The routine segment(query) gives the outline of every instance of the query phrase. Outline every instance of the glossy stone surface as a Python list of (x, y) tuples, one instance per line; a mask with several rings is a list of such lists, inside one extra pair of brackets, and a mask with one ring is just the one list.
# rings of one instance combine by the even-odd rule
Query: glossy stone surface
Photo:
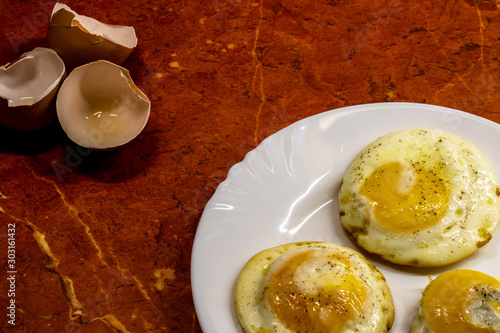
[[(298, 120), (328, 110), (351, 105), (392, 101), (425, 103), (456, 108), (500, 123), (500, 59), (500, 12), (495, 1), (405, 1), (401, 0), (239, 1), (79, 1), (63, 1), (80, 14), (90, 16), (106, 23), (134, 26), (139, 40), (137, 47), (125, 64), (136, 84), (152, 100), (151, 116), (145, 129), (136, 140), (119, 150), (104, 152), (84, 150), (69, 141), (57, 123), (34, 133), (20, 133), (0, 128), (0, 256), (2, 271), (7, 272), (7, 224), (15, 223), (16, 325), (23, 332), (202, 332), (195, 315), (190, 286), (190, 256), (197, 225), (205, 205), (230, 168), (268, 136)], [(0, 3), (0, 65), (12, 61), (24, 52), (47, 44), (45, 39), (48, 21), (54, 1), (15, 1)], [(12, 298), (8, 296), (9, 282), (2, 278), (0, 296), (3, 310)], [(2, 312), (2, 330), (12, 327)]]

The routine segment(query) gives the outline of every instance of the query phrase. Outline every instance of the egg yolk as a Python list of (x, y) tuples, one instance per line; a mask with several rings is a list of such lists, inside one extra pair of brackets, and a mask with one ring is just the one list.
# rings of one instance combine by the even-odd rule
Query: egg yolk
[(360, 193), (369, 199), (374, 210), (374, 214), (378, 222), (385, 228), (394, 232), (412, 232), (433, 226), (444, 217), (448, 209), (449, 191), (447, 184), (442, 175), (443, 171), (440, 169), (436, 171), (427, 169), (423, 167), (416, 167), (410, 172), (404, 170), (400, 162), (392, 162), (383, 165), (374, 171), (361, 186)]
[(435, 332), (471, 333), (496, 332), (493, 328), (487, 327), (487, 325), (478, 326), (471, 322), (470, 318), (471, 314), (471, 305), (474, 300), (477, 302), (488, 302), (500, 317), (500, 306), (498, 302), (490, 296), (487, 290), (500, 290), (500, 281), (486, 274), (480, 272), (469, 270), (458, 270), (444, 273), (431, 282), (424, 292), (421, 302), (424, 308), (424, 318), (430, 328)]
[[(341, 332), (353, 320), (362, 314), (366, 295), (366, 288), (352, 272), (352, 267), (348, 259), (338, 254), (329, 254), (326, 261), (324, 254), (316, 252), (321, 250), (315, 250), (297, 253), (270, 276), (264, 296), (271, 310), (290, 330), (298, 332), (309, 333)], [(299, 273), (304, 265), (308, 272), (314, 276)], [(321, 265), (317, 265), (319, 256), (322, 256)], [(310, 267), (316, 267), (312, 273)], [(304, 289), (304, 285), (311, 286)]]

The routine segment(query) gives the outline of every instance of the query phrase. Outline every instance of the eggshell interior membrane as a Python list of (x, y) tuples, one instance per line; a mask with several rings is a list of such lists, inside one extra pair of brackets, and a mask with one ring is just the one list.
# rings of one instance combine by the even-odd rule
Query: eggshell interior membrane
[(350, 333), (387, 332), (392, 326), (394, 318), (394, 305), (390, 291), (382, 274), (359, 253), (349, 248), (326, 242), (297, 242), (266, 249), (251, 258), (243, 268), (237, 280), (235, 288), (235, 306), (237, 315), (242, 327), (246, 333), (264, 333), (278, 332), (282, 333), (299, 332), (318, 333), (327, 332)]
[(425, 289), (418, 306), (418, 310), (411, 327), (411, 333), (425, 333), (430, 332), (449, 333), (461, 333), (500, 332), (500, 281), (493, 277), (478, 271), (462, 269), (445, 272), (436, 277)]
[(339, 211), (342, 225), (355, 242), (363, 248), (393, 263), (416, 266), (443, 266), (464, 258), (489, 242), (500, 220), (500, 190), (492, 168), (483, 154), (471, 143), (453, 134), (431, 129), (406, 129), (382, 136), (371, 143), (360, 152), (345, 174), (339, 195)]
[(24, 54), (14, 62), (0, 67), (0, 123), (8, 127), (18, 130), (33, 130), (38, 129), (46, 125), (56, 118), (56, 112), (53, 103), (58, 89), (66, 74), (65, 66), (63, 62), (56, 52), (48, 48), (38, 47), (31, 51)]
[(96, 149), (110, 149), (119, 147), (133, 139), (143, 130), (149, 117), (150, 109), (150, 102), (146, 95), (135, 85), (127, 70), (108, 61), (100, 60), (79, 67), (73, 70), (62, 85), (57, 98), (57, 114), (62, 127), (70, 139), (82, 147)]
[(78, 14), (72, 10), (66, 5), (59, 3), (55, 3), (49, 24), (47, 35), (49, 46), (55, 50), (64, 61), (69, 70), (86, 63), (98, 60), (108, 60), (121, 66), (137, 46), (137, 39), (134, 28), (130, 26), (111, 25), (99, 22), (93, 18)]

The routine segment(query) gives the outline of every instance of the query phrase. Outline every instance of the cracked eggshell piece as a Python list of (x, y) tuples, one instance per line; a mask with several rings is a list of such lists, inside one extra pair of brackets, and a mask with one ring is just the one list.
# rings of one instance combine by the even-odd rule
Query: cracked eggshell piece
[(108, 61), (100, 60), (79, 67), (73, 70), (61, 86), (56, 103), (58, 118), (63, 129), (71, 140), (82, 147), (97, 150), (108, 150), (120, 147), (134, 139), (144, 128), (148, 120), (150, 112), (150, 102), (146, 95), (136, 86), (126, 69)]
[(23, 54), (15, 61), (0, 67), (0, 124), (12, 129), (20, 131), (30, 131), (39, 129), (51, 123), (56, 117), (54, 103), (58, 89), (66, 76), (65, 64), (55, 51), (48, 48), (39, 47)]
[(137, 39), (134, 28), (130, 26), (111, 25), (102, 23), (93, 18), (77, 14), (66, 5), (60, 3), (56, 3), (53, 9), (49, 24), (47, 35), (49, 46), (55, 50), (64, 61), (68, 70), (84, 64), (98, 60), (107, 60), (121, 66), (137, 46)]

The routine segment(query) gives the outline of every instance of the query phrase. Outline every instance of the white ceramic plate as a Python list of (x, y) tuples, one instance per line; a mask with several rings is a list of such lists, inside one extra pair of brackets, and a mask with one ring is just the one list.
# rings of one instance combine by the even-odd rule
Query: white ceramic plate
[[(330, 111), (299, 121), (267, 138), (255, 149), (247, 154), (243, 161), (233, 166), (229, 171), (227, 179), (221, 183), (204, 209), (194, 241), (191, 266), (193, 295), (197, 314), (204, 333), (233, 333), (242, 332), (234, 308), (233, 294), (235, 282), (240, 271), (250, 258), (263, 249), (294, 241), (326, 241), (358, 249), (345, 234), (340, 224), (338, 211), (337, 194), (343, 175), (358, 152), (377, 137), (403, 128), (428, 128), (439, 129), (453, 133), (473, 143), (481, 150), (500, 176), (500, 125), (470, 114), (452, 109), (428, 105), (408, 103), (381, 103), (348, 107)], [(422, 291), (428, 282), (428, 276), (435, 276), (444, 271), (457, 268), (467, 268), (481, 271), (500, 278), (500, 236), (498, 231), (490, 243), (459, 263), (439, 269), (420, 269), (395, 266), (361, 251), (383, 273), (392, 292), (396, 309), (396, 317), (391, 333), (408, 332)]]

